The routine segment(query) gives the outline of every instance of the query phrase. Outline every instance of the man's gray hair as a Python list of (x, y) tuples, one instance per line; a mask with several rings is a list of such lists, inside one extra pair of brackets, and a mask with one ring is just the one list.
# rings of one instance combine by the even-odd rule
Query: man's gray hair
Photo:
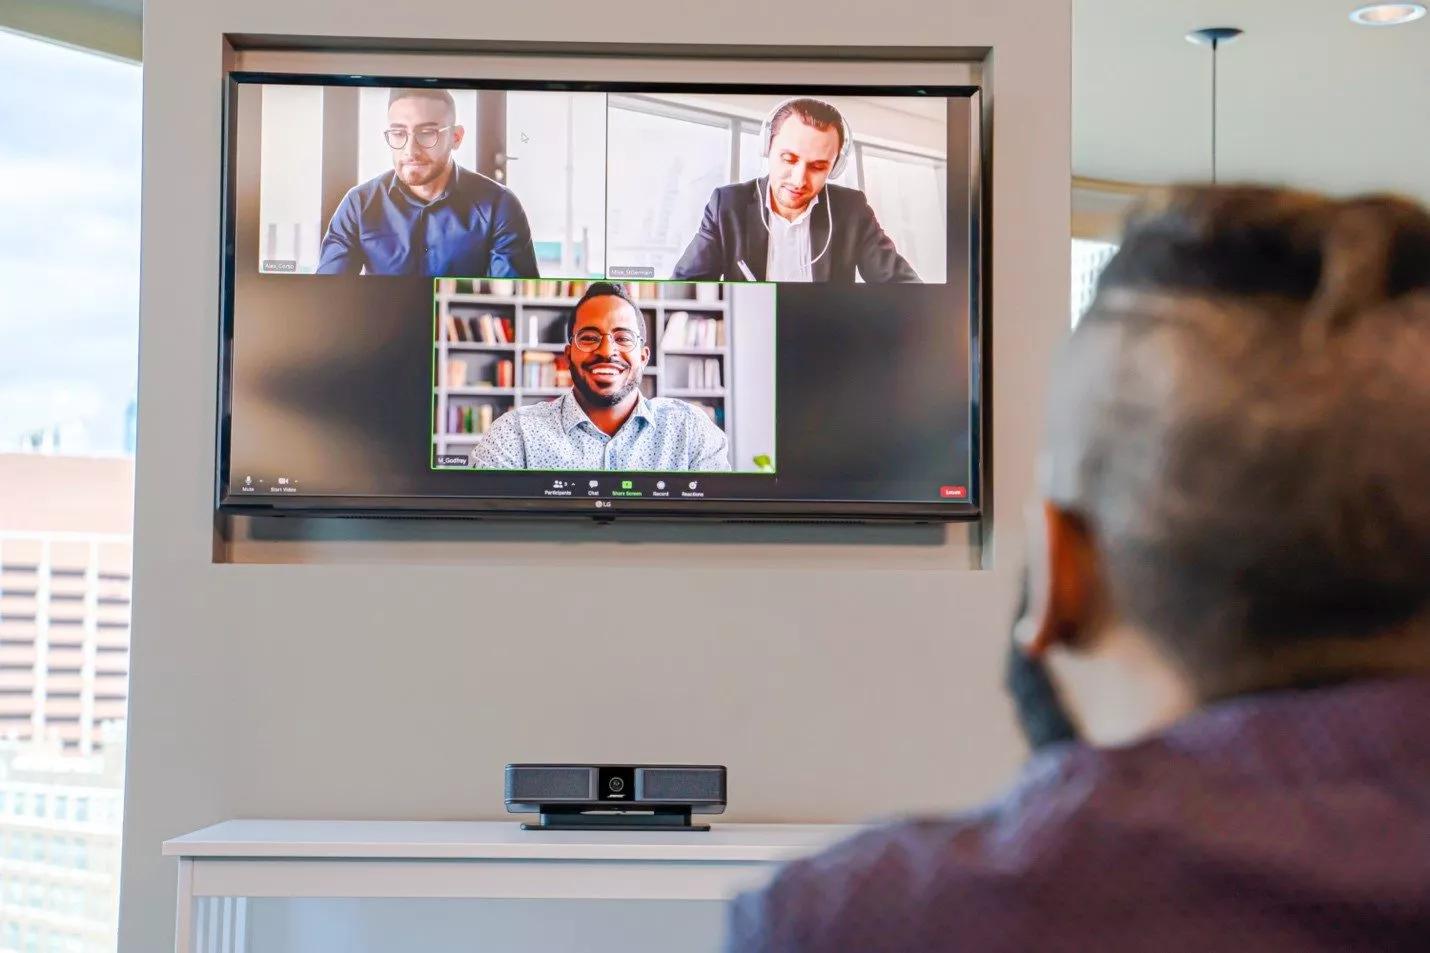
[(1193, 675), (1243, 665), (1264, 665), (1284, 652), (1390, 633), (1430, 611), (1430, 214), (1406, 201), (1379, 196), (1339, 201), (1277, 189), (1183, 189), (1170, 191), (1135, 215), (1055, 373), (1044, 473), (1047, 498), (1084, 518), (1105, 558), (1111, 599), (1128, 620), (1144, 629)]

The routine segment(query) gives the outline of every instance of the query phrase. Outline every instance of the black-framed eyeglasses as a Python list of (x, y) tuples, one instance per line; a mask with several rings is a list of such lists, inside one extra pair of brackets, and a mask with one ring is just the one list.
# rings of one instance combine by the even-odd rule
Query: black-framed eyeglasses
[[(423, 126), (410, 133), (418, 146), (425, 149), (434, 147), (438, 142), (443, 134), (449, 130), (456, 128), (455, 124), (438, 127)], [(394, 150), (399, 150), (405, 147), (409, 141), (409, 131), (404, 127), (387, 128), (384, 132), (384, 137), (389, 147)]]
[(604, 333), (591, 329), (586, 329), (577, 333), (572, 343), (577, 349), (588, 353), (596, 351), (605, 337), (609, 336), (616, 348), (620, 351), (628, 353), (637, 350), (642, 342), (641, 337), (635, 332), (625, 329), (618, 329), (608, 333)]

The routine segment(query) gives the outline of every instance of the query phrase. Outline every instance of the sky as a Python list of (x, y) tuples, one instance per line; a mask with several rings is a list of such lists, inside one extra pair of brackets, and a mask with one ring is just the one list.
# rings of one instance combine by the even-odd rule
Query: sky
[(125, 409), (135, 394), (137, 371), (140, 180), (141, 74), (140, 67), (0, 31), (0, 127), (8, 133), (0, 137), (0, 452), (19, 449), (27, 433), (59, 426), (62, 454), (111, 455), (124, 453)]

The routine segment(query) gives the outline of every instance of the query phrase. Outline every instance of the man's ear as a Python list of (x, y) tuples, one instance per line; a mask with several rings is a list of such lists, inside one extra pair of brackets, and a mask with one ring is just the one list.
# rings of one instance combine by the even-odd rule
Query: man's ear
[(465, 129), (462, 125), (458, 124), (450, 130), (452, 138), (452, 151), (459, 149), (465, 137)]
[(1051, 502), (1044, 502), (1030, 520), (1027, 609), (1015, 629), (1019, 645), (1029, 657), (1040, 658), (1055, 644), (1077, 650), (1090, 638), (1101, 581), (1098, 558), (1088, 525), (1082, 517)]

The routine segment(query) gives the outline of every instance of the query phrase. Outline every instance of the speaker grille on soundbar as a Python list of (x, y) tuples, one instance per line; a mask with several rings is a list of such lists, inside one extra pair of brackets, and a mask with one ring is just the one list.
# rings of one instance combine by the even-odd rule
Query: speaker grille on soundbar
[(593, 772), (589, 768), (545, 767), (517, 767), (507, 772), (505, 796), (507, 800), (523, 802), (539, 802), (556, 798), (588, 799), (593, 797)]
[(722, 772), (717, 769), (701, 769), (643, 769), (638, 772), (637, 798), (641, 800), (690, 801), (707, 801), (723, 799), (721, 779)]

